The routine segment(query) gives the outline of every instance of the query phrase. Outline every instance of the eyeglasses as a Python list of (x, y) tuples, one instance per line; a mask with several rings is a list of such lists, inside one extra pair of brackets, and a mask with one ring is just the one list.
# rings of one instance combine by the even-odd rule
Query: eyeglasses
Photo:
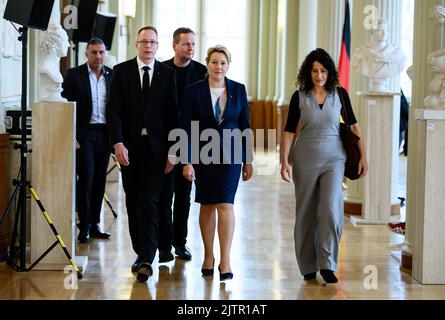
[(144, 46), (148, 45), (153, 46), (158, 44), (158, 41), (154, 40), (141, 40), (137, 41), (137, 43), (142, 45)]

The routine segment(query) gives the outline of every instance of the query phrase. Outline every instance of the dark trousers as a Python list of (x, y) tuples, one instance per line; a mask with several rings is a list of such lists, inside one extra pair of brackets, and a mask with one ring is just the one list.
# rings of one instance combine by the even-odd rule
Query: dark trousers
[(146, 262), (152, 263), (154, 259), (158, 245), (159, 233), (159, 197), (164, 176), (163, 171), (164, 167), (152, 152), (147, 139), (141, 137), (141, 140), (135, 143), (129, 150), (129, 167), (122, 166), (123, 187), (126, 194), (126, 203), (130, 235), (134, 252)]
[[(185, 246), (188, 230), (187, 226), (190, 207), (190, 196), (192, 187), (192, 183), (183, 177), (182, 173), (183, 169), (183, 165), (176, 165), (173, 171), (168, 175), (163, 184), (160, 199), (160, 228), (159, 249), (169, 251), (171, 250), (171, 246), (178, 247)], [(174, 194), (173, 217), (172, 221), (172, 205), (173, 193)]]
[(79, 140), (80, 147), (76, 153), (76, 169), (78, 177), (77, 184), (77, 206), (79, 221), (79, 228), (83, 230), (91, 225), (100, 223), (100, 215), (105, 191), (106, 177), (107, 169), (110, 155), (110, 151), (108, 139), (108, 134), (106, 129), (106, 125), (90, 125), (83, 138)]

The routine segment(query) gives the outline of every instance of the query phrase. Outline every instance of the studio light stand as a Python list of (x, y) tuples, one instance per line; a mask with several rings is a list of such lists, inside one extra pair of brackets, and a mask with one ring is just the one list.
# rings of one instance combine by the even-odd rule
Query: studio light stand
[[(14, 229), (12, 234), (7, 263), (14, 269), (19, 272), (26, 272), (31, 270), (54, 248), (59, 244), (62, 248), (70, 264), (71, 264), (79, 279), (83, 276), (66, 248), (62, 239), (59, 235), (48, 214), (40, 200), (37, 193), (30, 183), (27, 179), (27, 162), (28, 156), (31, 150), (28, 150), (27, 141), (27, 129), (26, 125), (27, 121), (27, 71), (28, 63), (27, 59), (28, 49), (28, 27), (24, 26), (17, 31), (21, 34), (18, 40), (22, 42), (22, 85), (21, 108), (21, 142), (14, 144), (14, 150), (19, 149), (21, 154), (20, 161), (20, 176), (19, 180), (14, 179), (13, 184), (15, 187), (14, 191), (8, 203), (2, 218), (0, 222), (0, 226), (4, 224), (8, 215), (12, 210), (14, 203), (17, 203), (14, 221)], [(26, 266), (26, 256), (27, 212), (27, 189), (31, 194), (55, 236), (56, 242), (47, 250), (28, 268)], [(18, 250), (19, 254), (18, 263), (16, 258), (17, 250), (16, 244), (18, 229), (18, 222), (20, 219), (20, 237)]]
[[(116, 158), (114, 154), (111, 154), (111, 156), (114, 162), (114, 165), (108, 170), (106, 174), (107, 176), (117, 168), (119, 171), (120, 172), (121, 172), (121, 168), (119, 163)], [(115, 219), (118, 216), (113, 207), (106, 193), (104, 193), (104, 200), (105, 202), (109, 207)]]
[(77, 41), (73, 42), (74, 59), (74, 65), (76, 68), (79, 64), (79, 43), (80, 42)]

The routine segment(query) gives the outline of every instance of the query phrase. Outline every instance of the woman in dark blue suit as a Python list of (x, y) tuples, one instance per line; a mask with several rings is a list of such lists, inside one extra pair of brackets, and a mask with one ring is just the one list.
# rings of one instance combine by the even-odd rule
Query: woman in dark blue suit
[[(224, 46), (216, 46), (208, 49), (206, 61), (209, 74), (208, 78), (189, 86), (184, 95), (180, 115), (182, 126), (187, 132), (189, 137), (189, 150), (193, 150), (198, 144), (200, 153), (199, 159), (195, 159), (183, 169), (184, 177), (191, 181), (195, 178), (196, 194), (195, 201), (201, 204), (199, 221), (204, 245), (205, 254), (201, 272), (203, 276), (213, 276), (214, 260), (213, 247), (216, 224), (216, 217), (218, 213), (218, 231), (221, 258), (219, 266), (220, 277), (221, 281), (232, 279), (233, 275), (230, 264), (230, 252), (234, 231), (235, 221), (233, 204), (241, 172), (244, 181), (249, 180), (253, 173), (252, 160), (252, 147), (251, 132), (248, 119), (248, 107), (246, 91), (244, 85), (225, 78), (231, 58), (229, 51)], [(210, 141), (203, 142), (192, 138), (192, 121), (199, 121), (199, 133), (209, 133)], [(217, 150), (213, 149), (208, 152), (206, 147), (214, 138), (218, 138)], [(228, 139), (229, 143), (224, 143), (223, 135), (228, 133), (235, 136)], [(235, 143), (235, 139), (240, 139), (241, 143)]]

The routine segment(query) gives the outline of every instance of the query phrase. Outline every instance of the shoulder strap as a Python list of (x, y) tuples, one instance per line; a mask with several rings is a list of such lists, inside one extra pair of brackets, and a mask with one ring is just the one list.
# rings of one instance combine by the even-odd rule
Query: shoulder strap
[(343, 119), (343, 121), (348, 124), (349, 124), (347, 113), (345, 108), (345, 104), (344, 97), (342, 93), (340, 93), (340, 88), (342, 87), (337, 87), (336, 90), (340, 100), (341, 104), (341, 110), (340, 114)]

